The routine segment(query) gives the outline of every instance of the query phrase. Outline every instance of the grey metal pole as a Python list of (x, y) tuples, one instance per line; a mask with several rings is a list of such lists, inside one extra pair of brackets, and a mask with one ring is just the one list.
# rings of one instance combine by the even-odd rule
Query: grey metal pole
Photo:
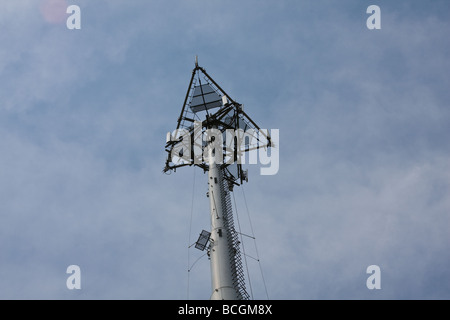
[(237, 300), (241, 298), (239, 293), (233, 283), (233, 270), (237, 270), (235, 265), (233, 248), (231, 244), (231, 230), (228, 230), (225, 222), (226, 216), (223, 199), (224, 195), (221, 189), (223, 185), (222, 176), (220, 164), (214, 163), (213, 148), (209, 147), (208, 153), (209, 157), (208, 186), (210, 205), (211, 222), (210, 251), (212, 290), (211, 300)]

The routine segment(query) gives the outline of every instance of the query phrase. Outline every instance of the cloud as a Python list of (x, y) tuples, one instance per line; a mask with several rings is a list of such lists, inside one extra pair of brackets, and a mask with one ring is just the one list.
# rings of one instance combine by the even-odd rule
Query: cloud
[[(352, 0), (336, 7), (326, 1), (318, 3), (284, 1), (269, 4), (246, 0), (237, 6), (199, 1), (169, 5), (165, 2), (79, 2), (82, 12), (82, 30), (69, 31), (62, 25), (45, 23), (37, 2), (18, 1), (0, 4), (3, 31), (0, 40), (8, 46), (0, 54), (0, 76), (4, 85), (0, 91), (0, 209), (3, 221), (0, 227), (0, 282), (2, 298), (124, 299), (185, 299), (189, 280), (189, 298), (209, 299), (209, 261), (203, 256), (188, 275), (187, 267), (204, 253), (188, 248), (201, 230), (210, 228), (205, 176), (199, 169), (187, 168), (169, 176), (163, 175), (165, 134), (173, 130), (185, 95), (195, 54), (199, 55), (201, 65), (235, 98), (261, 127), (280, 129), (280, 170), (276, 176), (260, 176), (258, 167), (249, 166), (250, 182), (235, 194), (242, 233), (255, 233), (258, 253), (251, 239), (244, 238), (248, 256), (259, 256), (270, 299), (447, 298), (448, 234), (449, 152), (446, 141), (449, 125), (447, 22), (439, 11), (449, 5), (442, 1), (428, 6), (382, 2), (382, 30), (370, 31), (365, 28), (365, 7)], [(65, 287), (66, 267), (78, 263), (82, 273), (82, 291), (70, 291)], [(367, 266), (374, 264), (381, 267), (382, 290), (374, 292), (365, 288)], [(258, 264), (249, 258), (254, 297), (266, 298)], [(247, 205), (253, 226), (247, 220)]]

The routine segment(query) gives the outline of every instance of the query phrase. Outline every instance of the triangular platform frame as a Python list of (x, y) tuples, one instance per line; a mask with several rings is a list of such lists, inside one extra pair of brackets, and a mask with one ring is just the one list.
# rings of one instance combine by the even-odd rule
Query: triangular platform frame
[[(200, 67), (197, 62), (192, 72), (188, 88), (180, 115), (177, 121), (176, 132), (189, 132), (191, 136), (191, 145), (183, 147), (190, 150), (190, 156), (187, 161), (175, 163), (172, 162), (172, 156), (174, 149), (186, 143), (180, 137), (172, 136), (167, 139), (165, 149), (168, 154), (165, 167), (164, 172), (174, 171), (178, 168), (185, 166), (197, 165), (207, 172), (209, 166), (205, 159), (197, 159), (195, 149), (202, 151), (196, 153), (204, 153), (205, 143), (195, 144), (196, 139), (199, 132), (195, 130), (194, 124), (201, 124), (201, 133), (210, 128), (218, 128), (224, 135), (227, 130), (236, 130), (240, 129), (246, 132), (249, 128), (256, 134), (253, 138), (253, 144), (244, 144), (241, 149), (233, 148), (235, 154), (227, 154), (227, 145), (223, 147), (224, 153), (224, 157), (232, 157), (232, 161), (224, 161), (222, 167), (230, 169), (225, 171), (225, 177), (230, 183), (230, 190), (235, 185), (239, 185), (248, 180), (247, 174), (243, 171), (242, 166), (238, 158), (247, 152), (261, 148), (269, 148), (272, 144), (271, 138), (268, 131), (261, 130), (257, 124), (253, 121), (243, 109), (243, 105), (237, 102), (221, 88), (213, 78), (208, 74), (204, 68)], [(237, 165), (231, 171), (230, 165)], [(199, 102), (203, 98), (203, 107)], [(219, 108), (213, 114), (211, 110)]]

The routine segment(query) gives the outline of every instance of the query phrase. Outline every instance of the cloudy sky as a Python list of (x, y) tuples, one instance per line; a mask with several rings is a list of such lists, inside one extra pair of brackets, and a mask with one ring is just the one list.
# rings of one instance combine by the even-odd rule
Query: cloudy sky
[[(260, 176), (258, 165), (249, 166), (249, 183), (234, 191), (243, 233), (256, 235), (256, 242), (245, 240), (248, 256), (259, 256), (261, 264), (248, 257), (252, 296), (256, 299), (269, 299), (450, 299), (450, 78), (449, 1), (275, 0), (206, 1), (120, 0), (2, 0), (0, 6), (0, 299), (209, 299), (210, 293), (209, 261), (196, 248), (188, 249), (201, 230), (210, 228), (206, 176), (198, 169), (186, 167), (169, 176), (163, 174), (165, 134), (175, 128), (195, 60), (233, 97), (262, 128), (280, 130), (280, 169), (276, 176)], [(76, 3), (81, 9), (81, 30), (68, 30), (66, 7)], [(381, 30), (368, 30), (366, 8), (373, 3), (381, 8)], [(81, 290), (67, 290), (67, 266), (75, 264), (81, 268)], [(377, 264), (381, 271), (381, 290), (368, 290), (366, 268)]]

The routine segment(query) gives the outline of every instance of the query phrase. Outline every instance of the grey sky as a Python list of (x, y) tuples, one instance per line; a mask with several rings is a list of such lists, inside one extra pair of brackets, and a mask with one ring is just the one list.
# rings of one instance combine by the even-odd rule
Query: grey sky
[[(188, 245), (209, 222), (205, 175), (198, 169), (184, 168), (169, 176), (163, 175), (165, 133), (174, 130), (197, 54), (201, 65), (264, 128), (280, 130), (280, 170), (276, 176), (260, 176), (258, 166), (249, 166), (249, 183), (244, 188), (270, 299), (450, 299), (450, 233), (450, 143), (450, 44), (448, 38), (450, 5), (449, 1), (279, 1), (107, 1), (67, 0), (64, 4), (78, 4), (82, 12), (82, 30), (67, 30), (64, 18), (61, 23), (47, 22), (41, 12), (44, 0), (14, 0), (0, 3), (0, 218), (0, 299), (186, 299)], [(205, 257), (198, 261), (189, 276), (189, 299), (208, 299), (210, 295), (209, 263)], [(66, 267), (72, 264), (81, 266), (83, 289), (71, 291), (66, 288)], [(369, 31), (366, 26), (366, 8), (373, 3), (381, 7), (382, 30)], [(382, 290), (366, 289), (366, 267), (380, 265)], [(249, 260), (254, 298), (266, 298), (256, 263)], [(242, 190), (234, 191), (244, 232), (249, 233)], [(189, 254), (191, 264), (202, 254), (193, 248)], [(191, 236), (189, 230), (193, 189), (194, 199)], [(254, 254), (252, 241), (247, 243), (249, 256)]]

